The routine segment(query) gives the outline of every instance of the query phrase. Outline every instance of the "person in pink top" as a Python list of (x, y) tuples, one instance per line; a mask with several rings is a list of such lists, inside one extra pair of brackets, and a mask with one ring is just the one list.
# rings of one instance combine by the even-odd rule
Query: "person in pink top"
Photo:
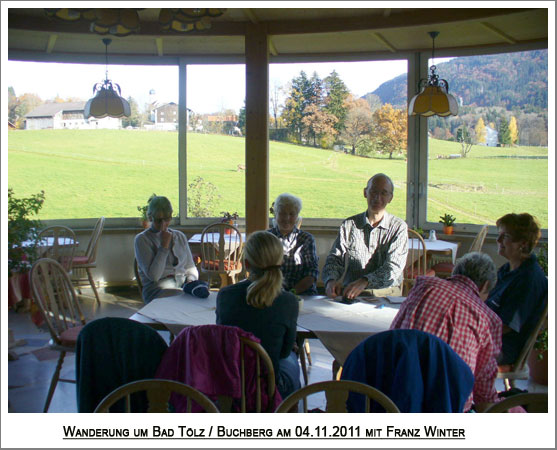
[(494, 385), (497, 373), (497, 363), (496, 359), (500, 352), (502, 343), (502, 321), (485, 303), (490, 290), (496, 283), (496, 268), (491, 258), (485, 254), (474, 252), (465, 255), (457, 261), (451, 277), (447, 279), (432, 277), (418, 277), (415, 284), (391, 325), (390, 329), (418, 329), (435, 335), (447, 342), (456, 353), (470, 366), (475, 378), (473, 392), (463, 408), (465, 412), (470, 410), (473, 404), (477, 411), (483, 410), (488, 404), (498, 402), (498, 395)]

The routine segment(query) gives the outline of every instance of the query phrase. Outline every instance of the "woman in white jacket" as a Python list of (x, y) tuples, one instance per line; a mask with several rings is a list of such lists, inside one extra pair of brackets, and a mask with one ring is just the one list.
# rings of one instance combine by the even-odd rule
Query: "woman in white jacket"
[(182, 232), (169, 228), (173, 210), (170, 202), (166, 197), (156, 196), (150, 200), (147, 213), (152, 226), (136, 236), (134, 246), (140, 277), (143, 284), (143, 297), (146, 304), (155, 298), (179, 294), (184, 283), (198, 279), (198, 273), (186, 237)]

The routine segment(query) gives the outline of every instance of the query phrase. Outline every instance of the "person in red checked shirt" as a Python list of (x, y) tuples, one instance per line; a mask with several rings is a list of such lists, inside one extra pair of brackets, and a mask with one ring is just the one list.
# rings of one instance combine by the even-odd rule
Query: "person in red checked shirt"
[(451, 277), (447, 279), (432, 277), (418, 277), (406, 300), (402, 304), (398, 313), (391, 325), (390, 329), (416, 329), (433, 334), (445, 341), (470, 366), (475, 378), (473, 392), (464, 407), (464, 412), (470, 411), (473, 403), (476, 411), (481, 411), (490, 404), (500, 401), (494, 385), (497, 373), (497, 363), (496, 359), (500, 352), (502, 343), (502, 323), (500, 318), (484, 303), (496, 281), (496, 268), (491, 258), (485, 254), (474, 252), (465, 255), (457, 261)]

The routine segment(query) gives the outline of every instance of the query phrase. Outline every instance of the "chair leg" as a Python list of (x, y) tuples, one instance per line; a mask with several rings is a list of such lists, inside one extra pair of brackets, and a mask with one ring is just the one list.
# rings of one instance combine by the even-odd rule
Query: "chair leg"
[(298, 356), (300, 360), (300, 364), (304, 381), (304, 383), (307, 387), (308, 383), (308, 378), (306, 362), (305, 355), (304, 344), (303, 340), (302, 342), (297, 341), (298, 352)]
[(507, 378), (504, 379), (505, 390), (510, 390), (513, 386), (514, 382), (512, 383), (510, 382), (512, 381)]
[(312, 364), (311, 353), (309, 341), (308, 339), (304, 340), (304, 348), (307, 359), (308, 362), (311, 367)]
[(61, 369), (65, 356), (66, 352), (61, 350), (58, 360), (54, 373), (52, 377), (49, 389), (44, 407), (43, 412), (47, 414), (54, 392), (58, 382)]
[(90, 268), (86, 268), (87, 275), (91, 286), (94, 292), (97, 302), (97, 303), (100, 307), (100, 300), (99, 295), (97, 291), (96, 284), (93, 278), (91, 273)]

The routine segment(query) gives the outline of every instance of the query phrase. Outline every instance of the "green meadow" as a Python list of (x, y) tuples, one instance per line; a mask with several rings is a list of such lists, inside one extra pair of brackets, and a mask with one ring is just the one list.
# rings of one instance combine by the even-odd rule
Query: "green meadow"
[[(88, 218), (103, 215), (109, 217), (138, 217), (137, 205), (143, 205), (152, 193), (169, 196), (177, 213), (178, 192), (178, 136), (176, 132), (132, 130), (24, 130), (10, 132), (8, 138), (8, 186), (14, 188), (16, 196), (26, 196), (44, 189), (46, 196), (45, 204), (40, 214), (40, 219)], [(431, 139), (428, 166), (428, 220), (436, 222), (439, 215), (447, 212), (456, 216), (458, 222), (493, 224), (497, 218), (508, 212), (530, 212), (536, 216), (545, 229), (548, 223), (548, 148), (528, 147), (497, 148), (474, 146), (466, 158), (449, 159), (448, 155), (460, 154), (460, 144)], [(388, 173), (395, 182), (395, 195), (389, 211), (402, 217), (406, 215), (406, 162), (401, 156), (391, 160), (383, 157), (367, 158), (326, 150), (270, 141), (270, 203), (280, 192), (291, 192), (303, 199), (302, 217), (343, 218), (366, 209), (363, 189), (369, 177), (378, 172)], [(214, 207), (215, 216), (226, 210), (244, 215), (245, 173), (238, 170), (238, 164), (245, 164), (245, 138), (190, 133), (187, 142), (187, 174), (189, 182), (199, 176), (216, 186), (220, 199)]]

